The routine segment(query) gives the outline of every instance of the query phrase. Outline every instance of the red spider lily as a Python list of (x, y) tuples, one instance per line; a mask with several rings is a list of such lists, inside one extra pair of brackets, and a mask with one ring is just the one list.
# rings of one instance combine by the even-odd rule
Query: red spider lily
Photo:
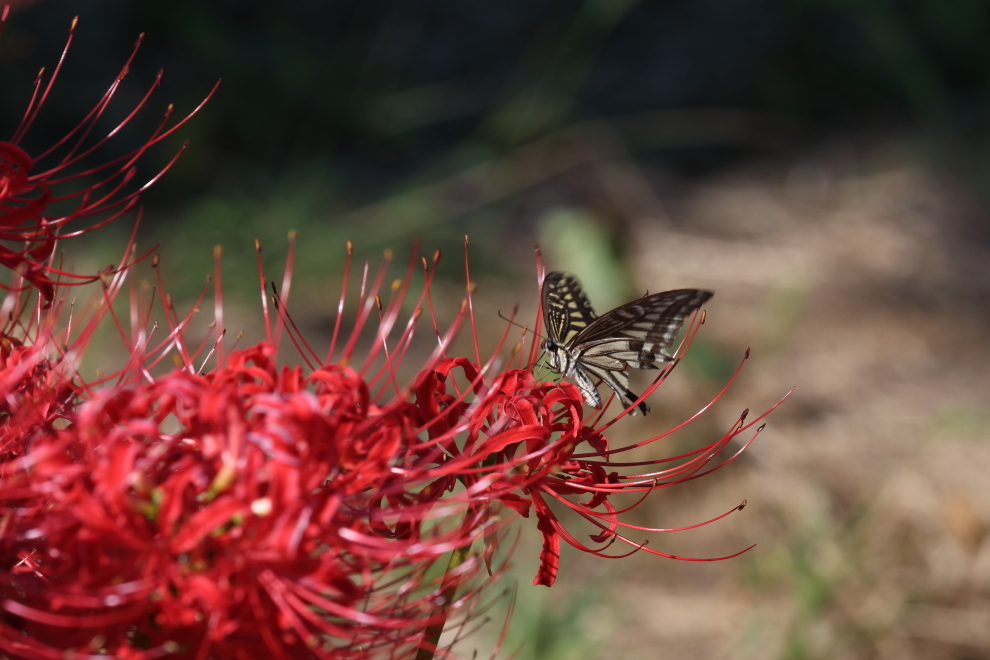
[[(9, 293), (5, 306), (13, 319), (2, 330), (7, 343), (0, 375), (0, 395), (10, 401), (3, 420), (6, 453), (0, 474), (0, 497), (5, 513), (0, 531), (0, 609), (0, 649), (10, 656), (33, 658), (61, 657), (67, 651), (133, 658), (157, 656), (319, 658), (409, 657), (426, 647), (432, 656), (437, 640), (424, 640), (423, 631), (461, 618), (460, 627), (479, 614), (480, 585), (488, 580), (480, 557), (464, 553), (492, 525), (471, 497), (491, 480), (452, 494), (456, 482), (432, 473), (446, 456), (424, 439), (434, 415), (402, 396), (384, 397), (378, 384), (395, 384), (395, 369), (412, 336), (412, 322), (389, 355), (384, 368), (374, 366), (377, 349), (370, 350), (362, 366), (351, 366), (360, 330), (376, 306), (385, 270), (369, 284), (366, 269), (356, 326), (335, 363), (329, 359), (305, 376), (300, 366), (276, 367), (274, 342), (225, 354), (222, 335), (214, 346), (218, 364), (207, 372), (192, 367), (206, 347), (191, 348), (189, 328), (193, 313), (178, 318), (169, 296), (157, 296), (169, 331), (157, 341), (151, 317), (154, 292), (132, 289), (131, 328), (126, 332), (113, 307), (132, 265), (125, 260), (104, 285), (104, 292), (83, 324), (54, 330), (63, 301), (21, 315), (24, 293)], [(88, 383), (74, 367), (103, 316), (119, 326), (132, 358), (122, 370)], [(410, 284), (411, 271), (383, 312), (378, 332), (384, 343)], [(184, 366), (155, 376), (159, 363), (171, 353)], [(453, 552), (463, 557), (446, 571), (430, 569)], [(462, 314), (441, 340), (434, 363), (453, 337)], [(277, 342), (285, 316), (267, 331)]]
[[(200, 658), (427, 658), (448, 652), (439, 647), (439, 632), (457, 622), (457, 637), (485, 606), (481, 600), (498, 539), (513, 510), (527, 517), (533, 508), (545, 542), (536, 585), (554, 583), (560, 539), (600, 557), (614, 540), (660, 555), (619, 528), (649, 531), (623, 523), (611, 497), (621, 493), (642, 493), (700, 477), (733, 459), (716, 459), (731, 440), (756, 425), (741, 420), (717, 441), (683, 456), (621, 464), (603, 434), (623, 413), (604, 425), (586, 420), (580, 392), (570, 383), (537, 382), (529, 370), (512, 366), (523, 359), (522, 341), (499, 367), (510, 325), (485, 362), (476, 335), (470, 273), (465, 301), (444, 334), (433, 312), (430, 286), (440, 258), (421, 260), (423, 285), (408, 323), (398, 332), (398, 318), (420, 262), (413, 260), (382, 302), (388, 260), (373, 277), (365, 264), (353, 329), (345, 339), (340, 333), (348, 286), (346, 273), (331, 344), (322, 359), (300, 334), (288, 314), (293, 248), (273, 314), (262, 295), (267, 340), (241, 351), (226, 348), (218, 249), (213, 335), (195, 341), (189, 328), (207, 290), (185, 316), (178, 316), (170, 297), (131, 285), (129, 328), (119, 319), (112, 304), (124, 287), (131, 262), (124, 259), (82, 324), (55, 330), (63, 301), (21, 315), (24, 294), (7, 295), (0, 393), (6, 400), (0, 498), (7, 511), (0, 526), (0, 609), (0, 650), (19, 658), (56, 658), (68, 651), (124, 658), (151, 658), (167, 654)], [(75, 368), (98, 322), (107, 316), (117, 326), (131, 359), (112, 375), (87, 382)], [(427, 310), (438, 345), (411, 381), (401, 386), (399, 374), (423, 310)], [(555, 500), (598, 527), (593, 547), (579, 542), (547, 505)], [(470, 320), (475, 359), (447, 355), (452, 340), (465, 318)], [(275, 366), (281, 336), (289, 336), (306, 366)], [(377, 311), (378, 326), (362, 359), (356, 357), (362, 331)], [(156, 299), (168, 330), (158, 339), (151, 309)], [(654, 465), (674, 466), (621, 476), (619, 470)], [(704, 317), (687, 330), (686, 350)], [(647, 394), (672, 373), (669, 366)], [(162, 372), (168, 356), (179, 366)]]
[[(102, 138), (90, 140), (90, 136), (122, 83), (143, 39), (141, 35), (117, 77), (93, 108), (75, 128), (43, 152), (33, 157), (18, 146), (37, 118), (51, 91), (70, 47), (78, 19), (73, 19), (65, 47), (55, 68), (46, 81), (44, 68), (39, 72), (20, 124), (8, 141), (0, 141), (0, 241), (18, 243), (19, 249), (0, 242), (0, 263), (19, 273), (23, 280), (39, 289), (48, 301), (53, 298), (55, 283), (68, 284), (93, 281), (98, 276), (85, 276), (61, 271), (53, 262), (57, 240), (83, 234), (112, 221), (135, 207), (140, 194), (168, 170), (182, 152), (184, 146), (162, 170), (134, 190), (129, 185), (137, 173), (135, 164), (150, 147), (168, 137), (193, 116), (212, 95), (213, 90), (200, 105), (178, 122), (168, 126), (175, 109), (170, 105), (157, 129), (137, 149), (95, 167), (80, 166), (88, 157), (122, 129), (144, 106), (161, 81), (161, 71), (143, 97), (125, 118)], [(70, 232), (64, 231), (68, 223), (89, 218), (91, 225)], [(0, 14), (0, 34), (11, 7), (6, 4)], [(56, 203), (61, 210), (53, 215), (47, 213)]]

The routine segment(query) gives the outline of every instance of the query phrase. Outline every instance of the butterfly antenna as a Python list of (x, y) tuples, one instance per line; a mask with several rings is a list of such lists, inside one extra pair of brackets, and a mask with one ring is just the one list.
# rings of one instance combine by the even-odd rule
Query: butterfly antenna
[(502, 315), (500, 310), (498, 310), (498, 316), (511, 324), (521, 328), (526, 332), (530, 332), (544, 340), (547, 339), (543, 335), (531, 329), (527, 326), (518, 323), (513, 320)]

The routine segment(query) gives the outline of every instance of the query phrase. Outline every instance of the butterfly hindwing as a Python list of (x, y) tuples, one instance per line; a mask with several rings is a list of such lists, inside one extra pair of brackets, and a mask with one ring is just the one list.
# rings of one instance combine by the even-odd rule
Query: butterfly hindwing
[[(587, 376), (594, 376), (613, 389), (627, 406), (632, 405), (638, 397), (628, 390), (628, 369), (654, 369), (673, 359), (667, 352), (687, 316), (693, 313), (712, 296), (712, 292), (689, 289), (681, 289), (644, 296), (596, 317), (578, 281), (571, 275), (554, 271), (545, 277), (542, 294), (545, 319), (551, 341), (547, 343), (547, 352), (553, 351), (552, 359), (563, 375), (576, 381), (588, 404), (598, 408), (602, 399)], [(638, 406), (645, 414), (649, 409), (642, 401)]]

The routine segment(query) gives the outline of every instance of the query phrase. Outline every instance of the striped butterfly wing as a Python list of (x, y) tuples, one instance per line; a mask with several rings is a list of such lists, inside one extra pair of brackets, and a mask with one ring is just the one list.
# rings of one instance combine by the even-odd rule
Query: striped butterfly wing
[[(628, 369), (656, 369), (673, 358), (667, 352), (687, 316), (693, 313), (713, 296), (712, 292), (690, 289), (681, 289), (649, 295), (616, 308), (598, 318), (595, 322), (574, 336), (572, 342), (567, 346), (583, 369), (590, 375), (597, 377), (614, 390), (627, 407), (632, 405), (638, 397), (628, 389)], [(644, 401), (637, 406), (645, 414), (650, 410)]]
[[(550, 338), (566, 353), (566, 366), (573, 365), (572, 373), (564, 373), (575, 380), (588, 404), (599, 408), (602, 400), (589, 375), (599, 378), (614, 391), (628, 407), (639, 397), (628, 390), (628, 369), (654, 369), (673, 358), (665, 351), (672, 343), (684, 320), (712, 296), (711, 292), (687, 289), (649, 295), (616, 308), (597, 318), (578, 282), (572, 275), (554, 272), (546, 276), (542, 293), (545, 318)], [(637, 406), (644, 414), (650, 410), (644, 401)]]
[(669, 348), (687, 316), (693, 313), (713, 296), (712, 292), (690, 289), (680, 289), (649, 295), (616, 308), (598, 318), (574, 336), (568, 346), (576, 349), (586, 345), (599, 345), (603, 342), (614, 343), (621, 354), (621, 359), (630, 363), (628, 367), (641, 369), (658, 368), (658, 362), (668, 362), (671, 358), (665, 351)]
[(549, 337), (557, 344), (566, 345), (577, 335), (591, 327), (596, 320), (596, 316), (585, 293), (576, 279), (570, 274), (559, 272), (551, 272), (546, 275), (542, 289), (542, 301), (545, 321)]

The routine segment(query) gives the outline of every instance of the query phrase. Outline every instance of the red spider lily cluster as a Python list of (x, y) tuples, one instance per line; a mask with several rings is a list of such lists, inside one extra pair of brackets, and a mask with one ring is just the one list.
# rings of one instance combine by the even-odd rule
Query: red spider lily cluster
[[(486, 597), (508, 553), (498, 549), (512, 520), (533, 517), (544, 541), (534, 584), (551, 586), (558, 575), (560, 540), (598, 556), (617, 557), (639, 551), (671, 557), (647, 545), (644, 532), (661, 532), (624, 523), (621, 516), (653, 491), (701, 477), (728, 463), (754, 439), (767, 412), (747, 422), (745, 413), (718, 439), (683, 455), (633, 462), (615, 460), (629, 450), (657, 442), (691, 421), (634, 445), (612, 448), (605, 434), (628, 410), (602, 422), (608, 407), (588, 418), (579, 390), (569, 383), (538, 382), (524, 365), (535, 362), (540, 345), (510, 340), (511, 324), (484, 359), (478, 337), (465, 240), (466, 296), (448, 324), (435, 315), (430, 286), (441, 259), (412, 257), (401, 278), (386, 285), (390, 253), (375, 274), (365, 263), (354, 300), (349, 243), (334, 329), (326, 350), (318, 353), (302, 336), (289, 315), (294, 236), (281, 289), (269, 298), (258, 247), (265, 340), (243, 349), (225, 336), (219, 247), (215, 253), (212, 322), (206, 334), (194, 330), (210, 287), (181, 315), (167, 293), (156, 256), (154, 286), (136, 282), (133, 240), (120, 264), (93, 278), (94, 298), (84, 306), (67, 304), (62, 286), (82, 281), (53, 267), (53, 245), (34, 255), (67, 221), (89, 213), (47, 218), (41, 203), (59, 168), (30, 175), (33, 159), (18, 156), (0, 200), (0, 225), (34, 247), (11, 256), (14, 275), (0, 309), (0, 650), (5, 657), (38, 659), (79, 658), (445, 658), (492, 603)], [(126, 360), (125, 366), (91, 380), (79, 368), (100, 323), (116, 328)], [(93, 207), (92, 190), (64, 197), (115, 217), (137, 198), (114, 191)], [(418, 352), (413, 338), (425, 318), (433, 349), (407, 379), (405, 363)], [(465, 323), (470, 328), (473, 356), (453, 355), (452, 341)], [(137, 153), (107, 166), (123, 185)], [(705, 319), (702, 312), (692, 322), (676, 355), (685, 352)], [(592, 524), (590, 543), (580, 540), (569, 520)], [(644, 397), (670, 376), (676, 361), (662, 371)], [(278, 356), (287, 341), (296, 347), (296, 356)], [(413, 311), (403, 326), (400, 313), (411, 302)], [(740, 447), (726, 453), (729, 443), (741, 435)]]

